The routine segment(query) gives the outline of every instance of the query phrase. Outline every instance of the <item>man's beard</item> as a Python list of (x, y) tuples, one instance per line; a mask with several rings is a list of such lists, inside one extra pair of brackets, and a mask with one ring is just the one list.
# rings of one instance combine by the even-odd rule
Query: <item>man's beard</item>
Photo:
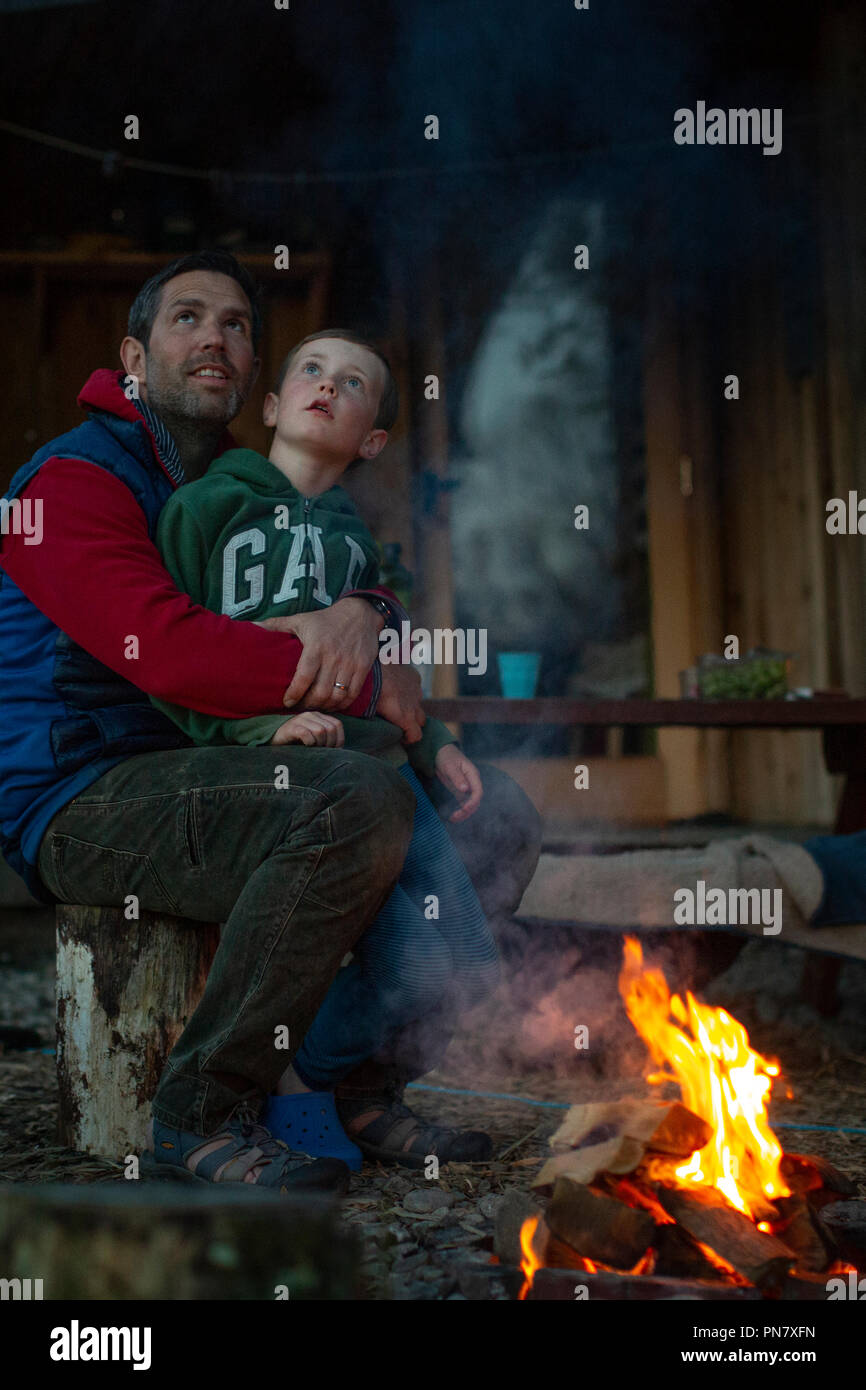
[(231, 380), (227, 392), (218, 395), (196, 387), (188, 374), (161, 377), (158, 371), (154, 375), (149, 365), (147, 380), (147, 403), (164, 420), (168, 427), (200, 429), (208, 433), (221, 433), (240, 411), (246, 399), (244, 384), (236, 379)]

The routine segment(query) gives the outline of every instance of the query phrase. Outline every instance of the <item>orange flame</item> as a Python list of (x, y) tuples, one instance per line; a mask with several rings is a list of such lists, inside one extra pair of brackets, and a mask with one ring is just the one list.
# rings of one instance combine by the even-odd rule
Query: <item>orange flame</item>
[(619, 986), (629, 1018), (648, 1047), (653, 1062), (661, 1069), (647, 1076), (651, 1083), (677, 1082), (684, 1105), (712, 1125), (713, 1136), (709, 1143), (673, 1171), (682, 1183), (717, 1188), (733, 1206), (756, 1220), (768, 1216), (768, 1201), (790, 1194), (779, 1169), (782, 1150), (769, 1126), (765, 1107), (779, 1066), (764, 1059), (750, 1047), (746, 1029), (723, 1010), (700, 1004), (689, 991), (684, 1004), (679, 995), (671, 995), (661, 970), (644, 968), (641, 946), (635, 938), (627, 937)]
[(520, 1266), (524, 1274), (524, 1283), (518, 1296), (519, 1302), (525, 1299), (533, 1283), (535, 1272), (542, 1267), (542, 1262), (536, 1255), (532, 1245), (539, 1223), (539, 1217), (526, 1218), (520, 1229), (520, 1242), (523, 1255)]

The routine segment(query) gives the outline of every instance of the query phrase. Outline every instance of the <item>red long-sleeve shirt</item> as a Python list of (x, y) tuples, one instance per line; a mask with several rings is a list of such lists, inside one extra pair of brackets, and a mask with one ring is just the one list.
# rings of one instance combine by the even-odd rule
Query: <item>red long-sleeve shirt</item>
[[(11, 533), (2, 538), (0, 564), (9, 577), (52, 622), (92, 655), (126, 679), (135, 673), (135, 684), (146, 693), (217, 716), (235, 718), (283, 710), (283, 696), (296, 668), (303, 647), (298, 638), (212, 613), (177, 590), (148, 534), (145, 517), (128, 487), (97, 464), (71, 459), (48, 459), (21, 495), (42, 499), (43, 537), (40, 545), (26, 545), (24, 536)], [(363, 715), (370, 703), (374, 680), (368, 672), (364, 687), (346, 713)], [(138, 638), (138, 661), (125, 660), (125, 643), (130, 634)]]

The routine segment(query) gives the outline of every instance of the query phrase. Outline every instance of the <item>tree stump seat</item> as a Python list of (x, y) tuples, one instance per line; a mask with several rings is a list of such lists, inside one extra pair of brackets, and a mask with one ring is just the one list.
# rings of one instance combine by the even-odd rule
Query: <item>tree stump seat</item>
[(142, 911), (137, 919), (128, 921), (123, 908), (61, 904), (57, 905), (57, 1063), (60, 1101), (59, 1142), (119, 1162), (144, 1148), (150, 1115), (150, 1104), (170, 1052), (201, 997), (219, 941), (220, 925)]

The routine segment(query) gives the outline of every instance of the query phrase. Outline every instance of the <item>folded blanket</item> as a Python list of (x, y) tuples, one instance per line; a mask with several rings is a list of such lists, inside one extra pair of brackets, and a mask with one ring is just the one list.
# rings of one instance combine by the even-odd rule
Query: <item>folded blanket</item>
[(788, 925), (804, 926), (817, 909), (823, 894), (823, 877), (815, 860), (802, 847), (761, 835), (750, 835), (693, 849), (655, 850), (587, 856), (544, 855), (520, 906), (520, 916), (552, 916), (558, 919), (611, 927), (669, 928), (679, 925), (761, 927), (766, 935), (776, 935)]

